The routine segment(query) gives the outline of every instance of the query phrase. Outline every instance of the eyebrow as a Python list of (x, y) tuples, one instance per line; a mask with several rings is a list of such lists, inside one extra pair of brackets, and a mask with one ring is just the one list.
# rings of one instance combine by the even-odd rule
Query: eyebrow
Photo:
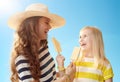
[(50, 20), (50, 18), (45, 17), (46, 19), (45, 20), (49, 22)]

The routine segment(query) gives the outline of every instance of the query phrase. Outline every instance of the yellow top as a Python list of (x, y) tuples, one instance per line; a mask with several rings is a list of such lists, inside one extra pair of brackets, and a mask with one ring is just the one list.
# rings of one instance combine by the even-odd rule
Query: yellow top
[(102, 67), (99, 63), (98, 68), (95, 68), (94, 63), (94, 59), (92, 58), (85, 58), (87, 57), (83, 58), (84, 59), (80, 62), (74, 62), (76, 66), (76, 72), (74, 82), (104, 82), (104, 80), (108, 79), (112, 77), (113, 77), (114, 74), (113, 73), (112, 67), (111, 67), (110, 63), (105, 63)]

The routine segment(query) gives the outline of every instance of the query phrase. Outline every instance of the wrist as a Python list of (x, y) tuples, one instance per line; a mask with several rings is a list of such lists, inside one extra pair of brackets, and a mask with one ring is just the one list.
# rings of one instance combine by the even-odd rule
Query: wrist
[(64, 66), (59, 66), (57, 67), (59, 71), (65, 71), (65, 70)]
[(63, 67), (64, 67), (64, 62), (57, 62), (58, 66)]

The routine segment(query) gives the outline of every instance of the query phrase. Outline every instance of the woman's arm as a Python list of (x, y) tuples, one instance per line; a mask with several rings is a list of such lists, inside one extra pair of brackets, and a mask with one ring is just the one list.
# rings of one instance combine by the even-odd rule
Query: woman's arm
[[(65, 70), (64, 66), (64, 62), (65, 58), (61, 55), (57, 55), (56, 59), (57, 61), (58, 66), (58, 70), (59, 72), (57, 74), (61, 80), (64, 79), (65, 80), (66, 77), (66, 81), (65, 82), (73, 82), (76, 70), (76, 68), (74, 64), (72, 63), (70, 63), (70, 64)], [(60, 82), (64, 82), (63, 81), (60, 81)], [(57, 82), (57, 81), (56, 80), (56, 82)], [(59, 81), (58, 81), (58, 82), (59, 82)]]
[(31, 74), (28, 62), (24, 56), (21, 55), (17, 57), (15, 61), (16, 69), (19, 79), (20, 80), (23, 82), (32, 82), (34, 80)]
[(60, 77), (56, 80), (53, 82), (73, 82), (76, 70), (75, 65), (73, 63), (69, 63), (71, 64), (66, 68), (64, 75), (63, 73), (63, 76)]
[(58, 70), (57, 75), (58, 77), (62, 77), (63, 76), (65, 72), (64, 63), (65, 59), (64, 56), (60, 55), (57, 55), (56, 59), (57, 63), (57, 66)]

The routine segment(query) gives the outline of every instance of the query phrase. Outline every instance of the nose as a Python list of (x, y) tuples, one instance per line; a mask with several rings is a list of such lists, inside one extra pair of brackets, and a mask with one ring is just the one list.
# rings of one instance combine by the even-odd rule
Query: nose
[(50, 30), (52, 28), (50, 24), (49, 23), (48, 30)]
[(52, 28), (49, 24), (49, 29), (51, 29)]
[(47, 26), (47, 31), (48, 31), (52, 28), (49, 24), (49, 26)]

